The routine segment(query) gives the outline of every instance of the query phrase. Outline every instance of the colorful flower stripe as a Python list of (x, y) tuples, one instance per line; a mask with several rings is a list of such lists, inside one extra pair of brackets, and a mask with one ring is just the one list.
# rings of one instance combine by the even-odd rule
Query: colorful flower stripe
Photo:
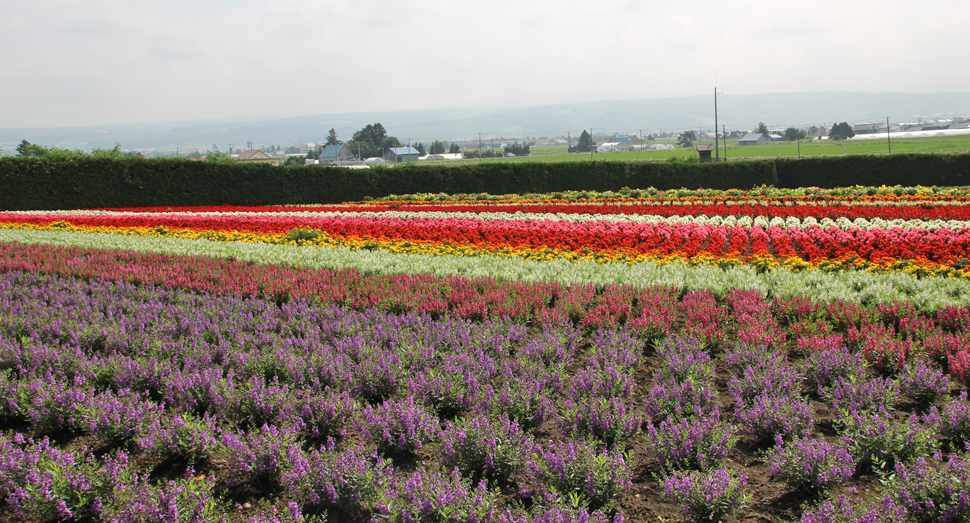
[(365, 204), (402, 203), (534, 203), (565, 202), (610, 203), (650, 202), (675, 200), (690, 201), (731, 201), (757, 199), (782, 202), (791, 201), (830, 201), (851, 204), (857, 203), (886, 202), (897, 204), (920, 202), (970, 201), (970, 187), (947, 187), (857, 186), (826, 189), (815, 187), (789, 189), (763, 185), (749, 190), (688, 189), (684, 188), (662, 191), (654, 188), (640, 189), (624, 188), (618, 191), (562, 191), (550, 193), (539, 193), (494, 195), (486, 193), (470, 194), (423, 193), (404, 195), (390, 195), (386, 197), (371, 199), (358, 203)]
[(646, 203), (613, 204), (593, 204), (552, 203), (546, 204), (413, 204), (409, 203), (395, 204), (355, 205), (311, 207), (201, 207), (102, 209), (142, 213), (243, 211), (248, 212), (356, 212), (397, 210), (416, 212), (460, 212), (483, 213), (494, 212), (546, 214), (653, 215), (662, 216), (686, 215), (697, 216), (755, 216), (829, 219), (846, 218), (924, 220), (970, 220), (970, 206), (965, 202), (929, 203), (921, 205), (905, 206), (889, 203), (882, 203), (875, 205), (833, 205), (829, 202), (799, 202), (773, 203), (767, 200), (721, 203), (671, 200)]
[(866, 267), (858, 260), (852, 263), (822, 265), (819, 271), (799, 271), (772, 264), (772, 260), (764, 260), (759, 264), (733, 266), (712, 258), (679, 259), (669, 258), (656, 263), (600, 263), (589, 260), (572, 261), (559, 259), (542, 263), (507, 256), (481, 256), (477, 257), (421, 254), (402, 255), (385, 250), (334, 248), (257, 243), (223, 242), (152, 236), (133, 236), (55, 231), (0, 230), (0, 241), (24, 244), (42, 244), (196, 257), (201, 256), (260, 265), (277, 265), (300, 268), (339, 270), (353, 268), (364, 274), (426, 274), (477, 279), (493, 278), (500, 281), (555, 282), (561, 285), (630, 285), (637, 288), (659, 286), (711, 291), (722, 297), (732, 289), (756, 289), (765, 296), (811, 295), (815, 300), (869, 303), (907, 302), (926, 310), (970, 305), (970, 278), (912, 277), (925, 271), (918, 265), (901, 261), (895, 272), (879, 273), (862, 270)]
[(415, 211), (350, 211), (300, 212), (288, 211), (274, 212), (222, 211), (203, 212), (185, 211), (166, 213), (145, 213), (122, 211), (88, 210), (54, 211), (15, 211), (0, 214), (0, 224), (6, 214), (12, 215), (11, 221), (17, 221), (23, 216), (63, 217), (82, 216), (99, 216), (120, 218), (134, 216), (139, 218), (180, 216), (195, 217), (269, 217), (316, 218), (347, 217), (415, 219), (420, 218), (492, 220), (503, 221), (560, 221), (578, 223), (593, 221), (613, 223), (664, 224), (682, 224), (760, 226), (764, 228), (777, 226), (786, 229), (819, 226), (825, 229), (836, 227), (846, 230), (854, 228), (869, 229), (873, 228), (886, 229), (895, 228), (936, 230), (944, 227), (956, 231), (970, 227), (970, 221), (950, 220), (911, 220), (874, 218), (870, 220), (859, 218), (852, 220), (845, 218), (823, 218), (817, 221), (814, 217), (798, 218), (794, 217), (740, 216), (673, 215), (669, 216), (645, 215), (632, 215), (544, 213), (473, 212)]
[(851, 229), (847, 231), (835, 228), (824, 230), (818, 226), (796, 229), (688, 224), (655, 224), (613, 223), (598, 221), (576, 222), (537, 220), (494, 220), (415, 218), (348, 216), (306, 217), (250, 215), (237, 216), (181, 215), (73, 216), (20, 214), (4, 216), (8, 228), (20, 224), (58, 228), (70, 225), (116, 232), (120, 228), (141, 235), (156, 230), (156, 234), (168, 234), (170, 229), (188, 232), (189, 236), (216, 239), (242, 232), (258, 234), (257, 241), (282, 242), (278, 236), (296, 229), (316, 229), (326, 234), (323, 243), (356, 245), (369, 241), (402, 244), (418, 243), (420, 252), (454, 247), (498, 253), (516, 250), (531, 258), (537, 253), (546, 258), (565, 257), (604, 256), (613, 261), (641, 262), (644, 256), (653, 258), (709, 256), (719, 258), (769, 257), (782, 260), (797, 259), (815, 265), (833, 261), (849, 261), (857, 258), (879, 267), (894, 266), (899, 260), (912, 260), (929, 268), (944, 267), (965, 268), (970, 254), (970, 227), (959, 230)]

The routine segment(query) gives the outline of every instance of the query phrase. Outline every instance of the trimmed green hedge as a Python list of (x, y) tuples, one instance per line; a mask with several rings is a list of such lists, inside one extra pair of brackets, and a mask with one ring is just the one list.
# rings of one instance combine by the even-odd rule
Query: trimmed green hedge
[(857, 185), (868, 186), (917, 186), (970, 186), (970, 155), (898, 154), (888, 156), (861, 155), (797, 159), (787, 158), (774, 160), (778, 177), (778, 188), (816, 187), (831, 188)]
[(113, 207), (337, 203), (393, 194), (432, 193), (480, 193), (501, 194), (579, 190), (615, 191), (623, 187), (669, 189), (681, 188), (746, 189), (762, 185), (790, 188), (813, 186), (828, 188), (855, 185), (970, 185), (970, 155), (896, 155), (888, 156), (854, 156), (814, 159), (789, 159), (703, 164), (685, 162), (645, 163), (600, 161), (590, 162), (471, 162), (459, 165), (412, 164), (366, 169), (308, 166), (275, 167), (270, 165), (223, 162), (193, 162), (182, 159), (55, 159), (0, 157), (0, 210), (33, 210)]
[(428, 193), (484, 193), (499, 194), (577, 190), (617, 190), (623, 187), (668, 189), (685, 187), (727, 189), (777, 183), (772, 162), (740, 162), (729, 164), (590, 162), (486, 162), (461, 165), (407, 165), (366, 169), (308, 166), (275, 167), (270, 165), (220, 162), (193, 162), (181, 159), (147, 159), (127, 158), (119, 160), (87, 159), (57, 160), (7, 157), (0, 159), (0, 210), (32, 210), (116, 207), (337, 203), (393, 194)]

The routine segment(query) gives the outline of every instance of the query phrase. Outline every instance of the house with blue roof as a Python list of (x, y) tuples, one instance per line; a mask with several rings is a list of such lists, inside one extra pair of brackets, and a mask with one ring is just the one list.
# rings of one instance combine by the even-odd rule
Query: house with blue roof
[(356, 158), (351, 151), (343, 144), (339, 144), (337, 145), (327, 145), (322, 149), (318, 158), (320, 164), (330, 164), (345, 161), (352, 161)]
[(420, 156), (420, 152), (413, 147), (394, 147), (387, 150), (385, 154), (385, 161), (395, 163), (417, 161)]

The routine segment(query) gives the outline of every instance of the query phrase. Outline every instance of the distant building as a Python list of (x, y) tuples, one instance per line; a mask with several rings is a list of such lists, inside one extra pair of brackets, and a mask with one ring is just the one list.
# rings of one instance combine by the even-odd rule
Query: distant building
[(769, 140), (764, 134), (760, 133), (748, 133), (738, 141), (738, 146), (757, 145), (765, 145)]
[(395, 148), (390, 148), (386, 151), (384, 159), (390, 163), (396, 163), (417, 161), (420, 156), (420, 152), (416, 149), (412, 147), (397, 147)]
[(264, 153), (260, 150), (246, 150), (236, 157), (236, 160), (241, 162), (258, 163), (266, 163), (277, 166), (280, 165), (280, 158), (276, 157), (272, 157)]
[(356, 158), (344, 144), (339, 144), (337, 145), (327, 145), (322, 149), (318, 158), (320, 164), (327, 164), (345, 161), (351, 161)]
[(853, 124), (853, 131), (857, 134), (871, 134), (876, 133), (885, 134), (887, 128), (885, 123), (864, 123), (860, 124)]
[(699, 159), (700, 163), (709, 163), (713, 161), (712, 154), (714, 150), (714, 144), (697, 144), (696, 149), (699, 154)]

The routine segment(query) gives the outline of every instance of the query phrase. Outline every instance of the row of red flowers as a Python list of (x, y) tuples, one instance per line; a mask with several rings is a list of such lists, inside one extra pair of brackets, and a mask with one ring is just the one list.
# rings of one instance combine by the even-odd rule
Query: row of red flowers
[(886, 259), (925, 260), (942, 264), (960, 263), (962, 258), (970, 258), (970, 228), (955, 231), (948, 229), (849, 229), (811, 227), (799, 229), (701, 225), (696, 223), (668, 224), (611, 223), (602, 221), (573, 222), (545, 220), (492, 220), (425, 218), (406, 219), (393, 217), (244, 215), (240, 216), (189, 215), (66, 216), (55, 215), (0, 214), (0, 223), (27, 224), (47, 226), (60, 221), (83, 227), (125, 227), (185, 229), (195, 231), (238, 231), (277, 235), (297, 228), (313, 228), (339, 239), (367, 239), (536, 248), (546, 247), (576, 252), (593, 251), (666, 256), (675, 254), (691, 257), (703, 254), (718, 256), (774, 255), (783, 258), (801, 258), (808, 261), (857, 257), (870, 261)]

